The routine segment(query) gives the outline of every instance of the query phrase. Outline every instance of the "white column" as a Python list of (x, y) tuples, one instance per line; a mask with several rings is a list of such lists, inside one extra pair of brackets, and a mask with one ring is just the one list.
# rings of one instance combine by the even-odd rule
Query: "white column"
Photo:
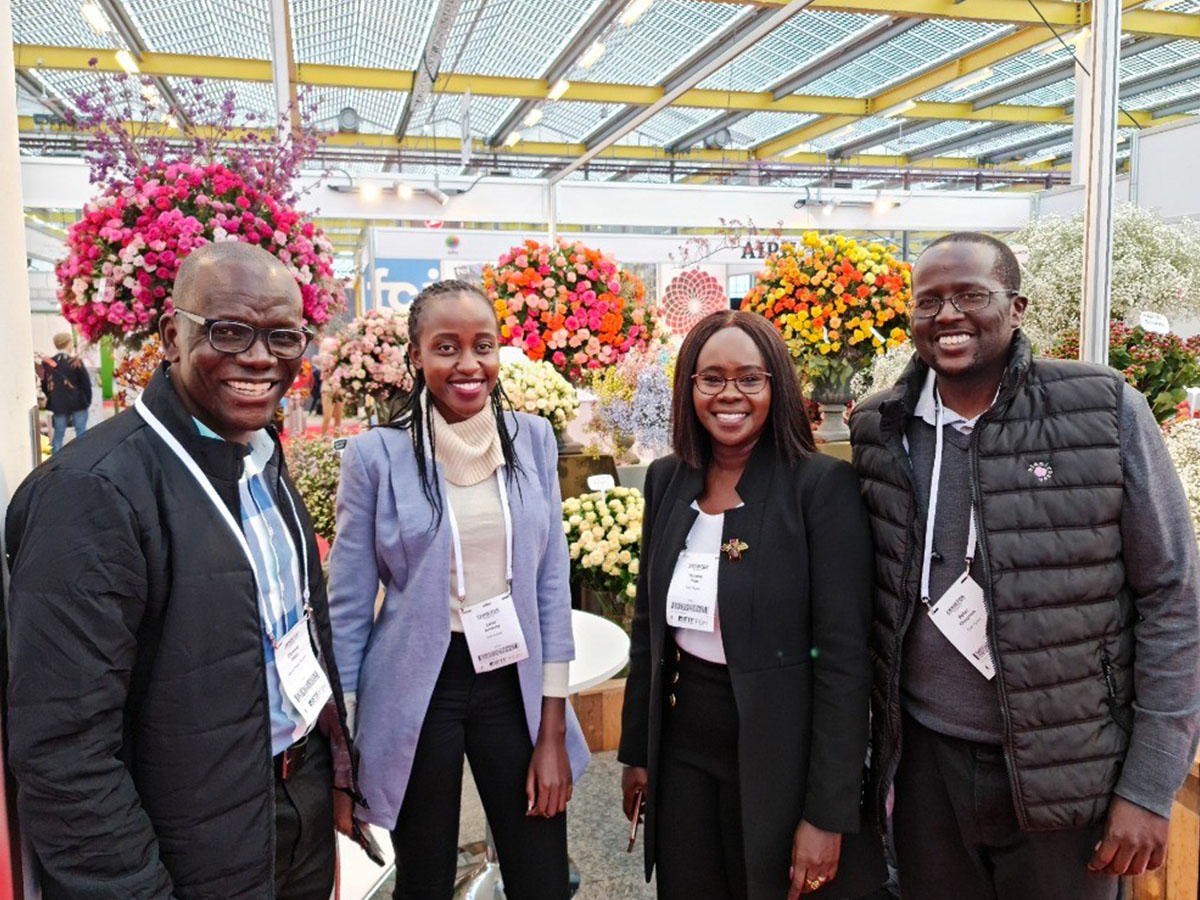
[(1075, 74), (1074, 121), (1072, 135), (1071, 181), (1072, 185), (1081, 185), (1086, 183), (1089, 169), (1088, 146), (1090, 120), (1086, 113), (1090, 106), (1091, 98), (1091, 79), (1087, 62), (1093, 42), (1090, 31), (1088, 38), (1077, 50), (1077, 59), (1075, 65)]
[(276, 105), (277, 118), (281, 123), (286, 116), (294, 129), (299, 126), (299, 112), (296, 108), (295, 74), (290, 31), (290, 17), (288, 0), (271, 0), (271, 30), (272, 76)]
[(1120, 59), (1121, 0), (1092, 0), (1093, 17), (1091, 42), (1087, 60), (1091, 76), (1091, 89), (1088, 107), (1076, 110), (1076, 116), (1086, 116), (1088, 175), (1085, 184), (1085, 208), (1084, 263), (1080, 343), (1080, 359), (1104, 364), (1108, 363), (1109, 318), (1111, 307), (1112, 243), (1119, 75)]
[(33, 466), (35, 445), (31, 421), (36, 402), (30, 305), (26, 266), (25, 235), (18, 136), (11, 8), (11, 0), (0, 0), (0, 272), (4, 272), (4, 290), (0, 295), (0, 339), (4, 342), (0, 356), (0, 435), (4, 436), (0, 443), (0, 514), (4, 510), (16, 487)]

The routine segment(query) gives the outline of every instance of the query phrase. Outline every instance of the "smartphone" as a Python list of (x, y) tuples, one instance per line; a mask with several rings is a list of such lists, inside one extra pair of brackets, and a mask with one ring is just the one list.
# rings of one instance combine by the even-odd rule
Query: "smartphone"
[(639, 789), (635, 795), (627, 852), (632, 853), (636, 844), (638, 828), (641, 822), (642, 816), (642, 807), (644, 796), (643, 791)]
[(363, 827), (358, 821), (354, 819), (352, 837), (362, 848), (370, 860), (381, 867), (386, 865), (386, 860), (380, 848), (370, 832)]

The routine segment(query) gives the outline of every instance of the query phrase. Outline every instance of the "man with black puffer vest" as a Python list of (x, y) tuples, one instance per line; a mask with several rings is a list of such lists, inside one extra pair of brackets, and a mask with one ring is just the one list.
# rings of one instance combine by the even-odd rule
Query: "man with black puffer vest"
[(853, 456), (872, 521), (877, 557), (874, 629), (873, 766), (877, 802), (882, 810), (894, 785), (894, 828), (901, 889), (908, 900), (1115, 900), (1123, 877), (1162, 866), (1173, 799), (1195, 758), (1200, 727), (1200, 587), (1196, 544), (1186, 499), (1147, 401), (1111, 367), (1037, 358), (1019, 327), (1025, 307), (1018, 262), (1007, 245), (984, 234), (954, 233), (930, 245), (913, 268), (912, 334), (917, 355), (895, 386), (866, 399), (851, 416)]

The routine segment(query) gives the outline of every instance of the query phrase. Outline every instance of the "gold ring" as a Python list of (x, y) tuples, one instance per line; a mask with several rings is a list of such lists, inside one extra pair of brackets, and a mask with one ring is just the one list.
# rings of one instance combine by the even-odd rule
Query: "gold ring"
[(815, 890), (821, 887), (824, 882), (824, 879), (808, 879), (806, 883), (808, 888), (811, 890)]

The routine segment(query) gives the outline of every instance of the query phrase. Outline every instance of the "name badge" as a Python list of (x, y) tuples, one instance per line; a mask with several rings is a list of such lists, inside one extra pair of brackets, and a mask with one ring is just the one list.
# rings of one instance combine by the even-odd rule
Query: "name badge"
[(701, 554), (684, 551), (680, 554), (667, 596), (666, 613), (667, 622), (670, 626), (712, 633), (715, 629), (717, 606), (718, 570), (719, 554)]
[(464, 634), (470, 651), (475, 672), (481, 674), (527, 659), (529, 654), (511, 594), (506, 593), (463, 608), (460, 613)]
[(951, 588), (928, 610), (928, 614), (936, 626), (953, 645), (986, 679), (991, 680), (996, 673), (987, 634), (988, 616), (983, 590), (968, 572), (964, 572)]
[(314, 653), (308, 630), (308, 619), (307, 615), (291, 628), (275, 648), (275, 660), (281, 688), (283, 693), (303, 718), (306, 728), (311, 728), (332, 695), (331, 686)]

